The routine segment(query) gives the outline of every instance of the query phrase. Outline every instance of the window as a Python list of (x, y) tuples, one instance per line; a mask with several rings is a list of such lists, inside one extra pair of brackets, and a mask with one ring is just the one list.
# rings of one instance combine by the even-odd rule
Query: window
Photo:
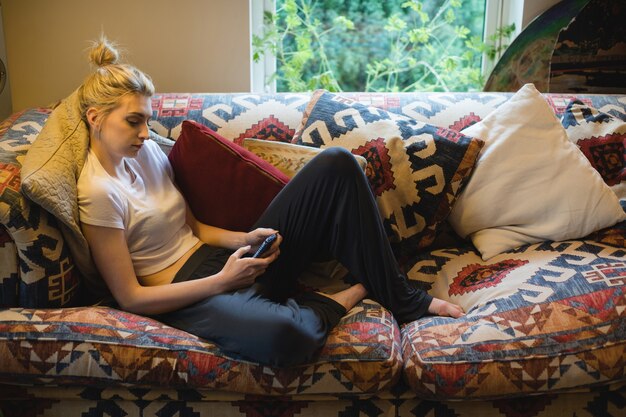
[(497, 54), (506, 44), (506, 35), (491, 39), (491, 35), (506, 24), (509, 16), (514, 14), (504, 0), (431, 0), (422, 2), (414, 0), (299, 0), (251, 0), (251, 8), (254, 60), (253, 65), (253, 91), (301, 91), (323, 88), (336, 91), (447, 91), (480, 90), (495, 59), (486, 59), (488, 46)]

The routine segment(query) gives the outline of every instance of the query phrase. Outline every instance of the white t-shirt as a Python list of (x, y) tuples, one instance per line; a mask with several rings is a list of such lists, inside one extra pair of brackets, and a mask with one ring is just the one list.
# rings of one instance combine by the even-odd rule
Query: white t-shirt
[(184, 199), (173, 183), (173, 171), (166, 156), (154, 141), (147, 139), (135, 158), (124, 158), (124, 162), (134, 174), (135, 180), (130, 186), (111, 176), (105, 171), (94, 153), (90, 150), (77, 184), (80, 221), (86, 224), (123, 229), (136, 275), (141, 276), (152, 274), (162, 270), (176, 261), (199, 241), (185, 221), (186, 208)]

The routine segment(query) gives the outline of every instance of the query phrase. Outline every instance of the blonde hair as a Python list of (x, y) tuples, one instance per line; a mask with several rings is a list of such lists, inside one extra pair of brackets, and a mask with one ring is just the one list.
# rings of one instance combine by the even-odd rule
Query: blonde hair
[(150, 77), (132, 65), (119, 63), (120, 55), (115, 45), (103, 36), (98, 40), (94, 42), (90, 49), (89, 60), (96, 68), (85, 80), (78, 91), (79, 106), (82, 118), (86, 120), (86, 113), (89, 108), (93, 107), (106, 116), (119, 105), (120, 99), (129, 94), (139, 94), (150, 98), (154, 93), (154, 86)]

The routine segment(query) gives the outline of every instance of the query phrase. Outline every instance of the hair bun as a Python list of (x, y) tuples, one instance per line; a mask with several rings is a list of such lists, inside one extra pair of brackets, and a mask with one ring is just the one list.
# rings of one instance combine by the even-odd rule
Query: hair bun
[(102, 38), (94, 43), (90, 50), (89, 57), (90, 62), (95, 65), (99, 67), (118, 63), (120, 56), (119, 52), (114, 44), (104, 37), (100, 37)]

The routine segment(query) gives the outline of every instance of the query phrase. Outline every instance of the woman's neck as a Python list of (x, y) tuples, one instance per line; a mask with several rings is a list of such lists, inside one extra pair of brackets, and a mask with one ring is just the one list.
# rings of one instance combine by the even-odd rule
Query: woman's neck
[(129, 177), (129, 175), (125, 167), (124, 158), (113, 155), (102, 146), (100, 141), (91, 137), (90, 140), (90, 148), (98, 160), (103, 169), (111, 176), (121, 179), (125, 179)]

